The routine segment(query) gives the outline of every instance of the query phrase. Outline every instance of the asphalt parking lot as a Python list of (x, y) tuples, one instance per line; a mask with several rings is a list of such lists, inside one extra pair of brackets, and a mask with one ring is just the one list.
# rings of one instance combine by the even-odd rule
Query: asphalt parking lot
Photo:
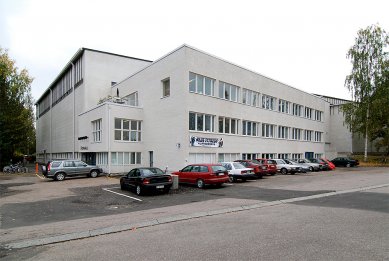
[(358, 172), (368, 169), (360, 168), (345, 168), (330, 172), (318, 172), (293, 175), (285, 175), (268, 176), (261, 180), (253, 180), (245, 182), (229, 183), (220, 188), (210, 186), (205, 189), (199, 189), (193, 186), (180, 186), (178, 190), (172, 190), (167, 194), (150, 194), (143, 196), (138, 196), (129, 191), (122, 191), (119, 186), (119, 179), (102, 177), (94, 179), (82, 178), (73, 178), (58, 182), (32, 175), (0, 175), (0, 196), (6, 201), (0, 200), (1, 229), (37, 225), (54, 222), (126, 213), (157, 208), (179, 205), (218, 199), (241, 199), (265, 201), (273, 201), (320, 194), (333, 191), (306, 187), (289, 189), (282, 184), (302, 183), (304, 179), (309, 185), (309, 180), (332, 175), (338, 175), (349, 172)]

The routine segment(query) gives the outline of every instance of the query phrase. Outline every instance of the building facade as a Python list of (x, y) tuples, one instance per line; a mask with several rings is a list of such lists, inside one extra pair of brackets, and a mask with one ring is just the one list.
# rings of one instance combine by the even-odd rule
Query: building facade
[[(189, 46), (184, 45), (153, 62), (86, 49), (81, 49), (37, 102), (37, 148), (38, 160), (44, 161), (62, 158), (80, 158), (103, 167), (107, 173), (115, 173), (126, 172), (135, 166), (155, 166), (170, 170), (179, 170), (189, 163), (230, 161), (236, 159), (269, 158), (305, 158), (326, 156), (331, 137), (331, 124), (330, 103), (323, 98), (299, 90)], [(59, 101), (55, 90), (60, 82), (65, 81), (68, 69), (73, 78)], [(76, 77), (78, 59), (82, 60), (81, 85)]]

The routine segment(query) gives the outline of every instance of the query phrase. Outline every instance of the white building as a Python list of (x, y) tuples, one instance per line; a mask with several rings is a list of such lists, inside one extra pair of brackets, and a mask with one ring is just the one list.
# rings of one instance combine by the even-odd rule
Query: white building
[(190, 163), (227, 161), (242, 158), (298, 158), (326, 156), (326, 149), (330, 151), (331, 138), (335, 137), (331, 131), (342, 131), (331, 127), (330, 103), (322, 98), (302, 91), (189, 46), (184, 45), (154, 62), (87, 49), (80, 49), (65, 68), (37, 102), (37, 148), (38, 162), (62, 158), (80, 158), (103, 167), (107, 173), (125, 172), (136, 166), (156, 166), (163, 169), (178, 170)]

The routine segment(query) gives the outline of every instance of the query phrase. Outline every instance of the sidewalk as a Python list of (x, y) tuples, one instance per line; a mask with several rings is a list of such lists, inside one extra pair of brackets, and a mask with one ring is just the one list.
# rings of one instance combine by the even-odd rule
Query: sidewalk
[(212, 200), (187, 204), (128, 213), (67, 221), (51, 223), (41, 225), (22, 227), (7, 229), (0, 229), (0, 246), (7, 248), (19, 248), (37, 245), (40, 245), (99, 235), (134, 229), (147, 226), (173, 222), (186, 219), (213, 215), (244, 210), (244, 206), (263, 204), (268, 205), (266, 201), (225, 198), (223, 199)]

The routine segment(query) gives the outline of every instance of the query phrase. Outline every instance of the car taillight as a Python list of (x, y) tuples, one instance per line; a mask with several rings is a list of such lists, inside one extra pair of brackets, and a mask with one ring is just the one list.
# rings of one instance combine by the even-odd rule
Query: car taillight
[(49, 172), (51, 168), (51, 163), (49, 163), (48, 166), (47, 171)]
[(241, 174), (248, 173), (246, 172), (248, 171), (245, 170), (241, 171)]
[(170, 175), (168, 178), (168, 182), (171, 182), (172, 181), (172, 177)]
[(147, 178), (146, 177), (143, 181), (143, 184), (149, 184), (150, 182), (151, 181)]

